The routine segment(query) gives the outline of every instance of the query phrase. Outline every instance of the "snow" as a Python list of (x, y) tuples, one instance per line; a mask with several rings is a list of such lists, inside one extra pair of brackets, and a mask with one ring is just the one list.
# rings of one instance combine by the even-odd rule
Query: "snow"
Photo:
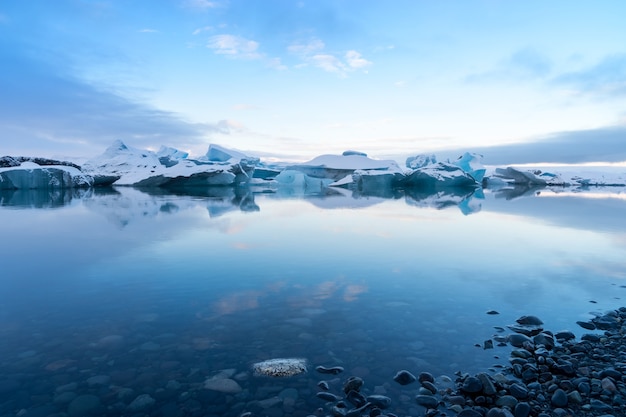
[[(188, 155), (173, 148), (163, 147), (157, 153), (147, 150), (142, 150), (130, 147), (118, 140), (113, 143), (103, 154), (86, 162), (83, 168), (85, 172), (109, 175), (116, 175), (120, 177), (114, 185), (127, 185), (151, 187), (168, 186), (191, 186), (230, 185), (236, 183), (238, 178), (248, 179), (248, 171), (254, 168), (244, 164), (255, 160), (235, 151), (230, 151), (222, 147), (211, 145), (206, 155), (214, 155), (214, 159), (226, 159), (226, 161), (207, 161), (188, 159)], [(245, 162), (239, 158), (247, 158)]]
[(391, 160), (378, 160), (370, 158), (361, 153), (355, 154), (350, 153), (347, 155), (333, 155), (329, 154), (321, 155), (307, 162), (295, 166), (308, 167), (315, 167), (331, 169), (346, 170), (355, 170), (359, 169), (364, 170), (391, 170), (400, 172), (401, 170), (395, 161)]
[(93, 177), (84, 174), (78, 169), (74, 167), (63, 165), (48, 165), (42, 166), (30, 161), (21, 162), (19, 166), (0, 168), (0, 189), (34, 189), (88, 187), (93, 185), (94, 181)]
[(626, 166), (603, 166), (575, 165), (484, 167), (481, 162), (482, 155), (466, 152), (454, 161), (438, 162), (435, 154), (420, 154), (407, 158), (406, 163), (408, 170), (400, 167), (395, 161), (374, 159), (357, 150), (346, 150), (341, 155), (323, 154), (303, 163), (289, 165), (282, 163), (268, 165), (257, 158), (219, 145), (211, 144), (204, 156), (194, 159), (186, 152), (163, 145), (157, 152), (133, 148), (118, 139), (100, 155), (86, 161), (82, 167), (62, 165), (66, 162), (26, 157), (0, 157), (0, 189), (55, 188), (107, 185), (116, 180), (115, 184), (143, 187), (203, 187), (215, 185), (251, 184), (266, 187), (272, 191), (290, 195), (321, 192), (331, 187), (340, 187), (365, 194), (384, 195), (397, 188), (435, 190), (458, 187), (512, 190), (510, 195), (521, 195), (531, 189), (546, 187), (565, 187), (584, 188), (602, 186), (626, 186)]

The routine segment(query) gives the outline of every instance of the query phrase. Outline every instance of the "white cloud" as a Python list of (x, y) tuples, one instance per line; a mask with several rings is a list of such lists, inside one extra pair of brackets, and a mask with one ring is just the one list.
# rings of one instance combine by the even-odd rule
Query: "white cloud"
[(309, 42), (305, 43), (296, 43), (292, 44), (287, 48), (289, 52), (301, 55), (307, 56), (319, 51), (324, 50), (325, 46), (324, 42), (316, 38), (312, 38)]
[(312, 61), (314, 65), (328, 72), (338, 73), (344, 76), (347, 69), (343, 62), (333, 55), (327, 54), (319, 54), (311, 57), (311, 61)]
[(360, 53), (354, 50), (348, 50), (341, 59), (337, 54), (334, 54), (325, 52), (326, 45), (323, 41), (317, 38), (312, 38), (307, 42), (299, 42), (293, 43), (287, 47), (287, 51), (298, 56), (304, 62), (293, 66), (296, 68), (301, 68), (310, 65), (320, 68), (326, 71), (338, 74), (342, 76), (346, 76), (348, 72), (359, 69), (363, 69), (373, 64), (362, 56)]
[(184, 4), (186, 7), (204, 10), (212, 8), (219, 7), (218, 6), (217, 2), (206, 0), (184, 0)]
[(345, 59), (347, 63), (350, 67), (355, 69), (364, 68), (372, 64), (372, 62), (365, 59), (362, 56), (359, 52), (352, 50), (345, 53)]
[(209, 26), (204, 26), (204, 27), (194, 30), (192, 34), (195, 35), (197, 35), (203, 32), (208, 31), (212, 31), (213, 29), (213, 27)]
[(250, 59), (258, 59), (263, 56), (257, 51), (259, 46), (258, 42), (234, 35), (227, 35), (220, 35), (212, 36), (209, 40), (207, 47), (214, 50), (216, 54), (226, 55)]
[(160, 31), (154, 29), (144, 28), (146, 29), (142, 29), (137, 32), (144, 33), (156, 33)]

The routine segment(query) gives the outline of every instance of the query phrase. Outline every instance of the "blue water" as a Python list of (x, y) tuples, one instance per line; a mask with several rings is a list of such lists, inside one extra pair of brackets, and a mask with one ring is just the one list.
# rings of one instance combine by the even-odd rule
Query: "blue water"
[[(390, 396), (397, 415), (422, 415), (413, 399), (418, 387), (397, 385), (391, 378), (400, 369), (455, 378), (454, 372), (499, 372), (507, 362), (509, 347), (482, 350), (483, 342), (499, 332), (493, 326), (506, 326), (525, 313), (540, 316), (547, 329), (585, 333), (574, 322), (626, 304), (626, 199), (619, 189), (572, 193), (545, 191), (517, 197), (488, 192), (456, 205), (454, 196), (358, 195), (349, 194), (303, 195), (296, 193), (264, 193), (224, 188), (194, 194), (169, 194), (120, 188), (94, 192), (2, 194), (0, 201), (0, 415), (41, 416), (75, 412), (70, 403), (75, 396), (94, 395), (101, 401), (93, 415), (133, 415), (128, 404), (144, 393), (155, 400), (138, 415), (238, 415), (246, 411), (269, 416), (307, 416), (325, 404), (315, 396), (317, 382), (326, 378), (336, 388), (352, 374), (364, 378), (366, 392)], [(256, 361), (282, 357), (307, 358), (310, 372), (289, 379), (255, 378), (249, 368)], [(203, 389), (204, 380), (228, 368), (243, 390), (237, 394)], [(316, 365), (343, 366), (346, 372), (336, 377), (317, 374)]]

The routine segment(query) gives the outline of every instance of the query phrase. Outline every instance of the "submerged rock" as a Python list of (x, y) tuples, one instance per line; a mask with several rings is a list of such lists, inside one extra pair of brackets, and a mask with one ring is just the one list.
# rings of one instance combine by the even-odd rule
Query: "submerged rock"
[(255, 376), (285, 377), (289, 377), (301, 374), (307, 372), (307, 363), (306, 359), (298, 358), (277, 358), (256, 363), (252, 365), (252, 369)]

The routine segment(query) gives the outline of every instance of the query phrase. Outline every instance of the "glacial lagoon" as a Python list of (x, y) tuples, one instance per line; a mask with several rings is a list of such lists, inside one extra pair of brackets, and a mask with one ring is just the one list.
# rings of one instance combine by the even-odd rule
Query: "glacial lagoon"
[[(508, 364), (510, 345), (484, 349), (484, 342), (510, 332), (505, 328), (522, 315), (538, 315), (550, 331), (571, 330), (579, 337), (588, 332), (575, 323), (626, 304), (626, 202), (624, 189), (530, 190), (524, 193), (482, 191), (477, 195), (416, 195), (399, 191), (361, 195), (346, 191), (304, 194), (226, 187), (173, 194), (120, 187), (99, 190), (13, 191), (0, 194), (0, 416), (96, 415), (221, 416), (308, 416), (326, 404), (315, 396), (321, 379), (337, 389), (349, 375), (362, 377), (368, 393), (389, 396), (395, 415), (423, 415), (424, 409), (414, 401), (418, 386), (401, 386), (391, 379), (401, 369), (453, 379), (456, 372), (497, 372)], [(306, 373), (287, 378), (256, 377), (251, 370), (253, 363), (274, 358), (304, 358), (309, 366)], [(237, 389), (206, 389), (205, 380), (222, 375), (236, 382)], [(314, 370), (319, 366), (343, 366), (341, 375), (323, 375)]]

